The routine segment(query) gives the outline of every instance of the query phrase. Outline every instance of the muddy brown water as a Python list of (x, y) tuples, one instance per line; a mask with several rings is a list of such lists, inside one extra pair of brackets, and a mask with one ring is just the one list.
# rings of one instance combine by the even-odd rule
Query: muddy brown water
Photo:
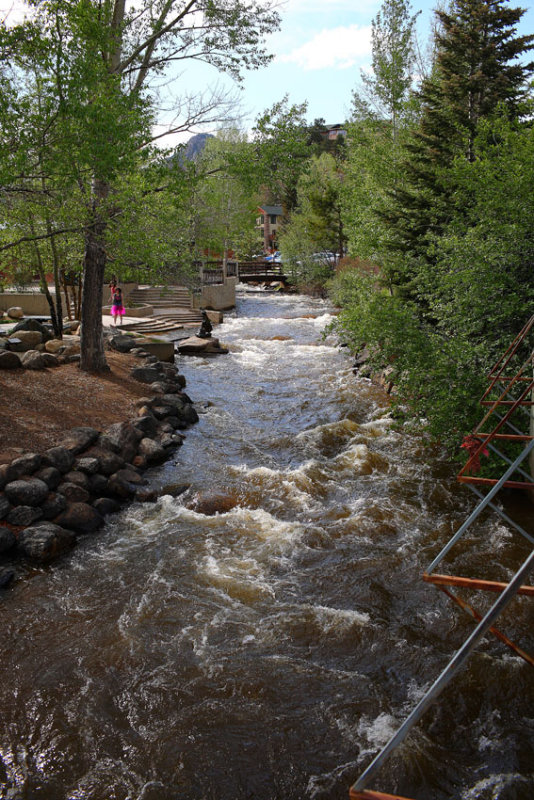
[[(1, 598), (0, 751), (0, 798), (14, 800), (333, 800), (347, 798), (349, 787), (406, 716), (470, 632), (473, 623), (435, 588), (424, 584), (420, 575), (475, 504), (468, 490), (456, 484), (453, 469), (443, 455), (425, 452), (418, 437), (392, 425), (382, 390), (353, 376), (349, 355), (321, 332), (332, 317), (325, 301), (258, 293), (241, 295), (237, 309), (216, 332), (231, 352), (216, 359), (180, 358), (190, 394), (201, 410), (200, 420), (171, 461), (151, 474), (153, 485), (189, 483), (190, 488), (176, 499), (166, 494), (154, 505), (133, 505), (111, 518), (103, 531), (80, 541), (75, 551), (52, 568), (30, 570)], [(530, 800), (534, 797), (534, 671), (497, 641), (488, 639), (390, 760), (373, 787), (422, 800)], [(508, 579), (525, 554), (525, 548), (495, 516), (486, 515), (447, 561), (448, 570), (481, 578)], [(517, 601), (502, 625), (527, 646), (534, 606), (528, 598)]]

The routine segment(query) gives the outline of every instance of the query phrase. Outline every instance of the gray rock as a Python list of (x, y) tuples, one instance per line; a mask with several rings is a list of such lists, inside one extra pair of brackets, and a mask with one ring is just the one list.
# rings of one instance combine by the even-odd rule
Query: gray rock
[(151, 384), (161, 379), (161, 371), (152, 365), (150, 366), (137, 366), (132, 369), (131, 376), (136, 380), (143, 383)]
[(27, 453), (11, 462), (8, 466), (6, 477), (8, 481), (13, 481), (18, 479), (25, 475), (30, 475), (40, 468), (41, 464), (41, 457), (39, 454), (31, 453)]
[(18, 480), (7, 483), (4, 489), (5, 497), (14, 505), (23, 505), (35, 507), (40, 505), (47, 497), (49, 490), (47, 484), (37, 478), (31, 478), (27, 480)]
[(84, 473), (80, 471), (76, 470), (71, 470), (65, 474), (63, 480), (66, 482), (72, 483), (80, 486), (87, 491), (91, 490), (90, 489), (90, 484), (88, 476)]
[(52, 327), (42, 323), (35, 319), (29, 319), (18, 323), (14, 326), (11, 332), (12, 334), (21, 331), (36, 331), (40, 333), (42, 341), (47, 341), (54, 337)]
[(42, 460), (43, 466), (50, 466), (58, 469), (61, 473), (65, 473), (70, 470), (74, 462), (74, 456), (71, 451), (64, 447), (59, 446), (48, 449), (43, 455)]
[(90, 493), (80, 485), (68, 482), (61, 482), (57, 488), (59, 493), (63, 495), (69, 503), (87, 503), (90, 498)]
[(68, 505), (67, 509), (60, 514), (55, 520), (56, 524), (74, 531), (78, 533), (90, 533), (99, 529), (104, 523), (103, 518), (95, 508), (83, 502), (77, 502)]
[(157, 420), (162, 420), (169, 416), (174, 415), (176, 410), (173, 406), (161, 404), (152, 406), (152, 411)]
[(56, 524), (49, 522), (44, 522), (27, 528), (20, 533), (18, 545), (22, 553), (33, 560), (46, 563), (59, 556), (73, 547), (76, 540), (75, 534), (71, 530), (67, 530)]
[(0, 520), (4, 518), (7, 515), (11, 508), (11, 505), (8, 500), (4, 495), (0, 495)]
[(144, 485), (148, 482), (142, 477), (132, 468), (130, 469), (126, 468), (118, 471), (109, 477), (108, 490), (116, 496), (122, 499), (127, 499), (133, 497), (139, 487)]
[(190, 404), (186, 404), (183, 409), (181, 416), (184, 421), (189, 425), (197, 423), (199, 419), (198, 415), (194, 407)]
[(34, 474), (34, 478), (35, 477), (45, 482), (50, 489), (54, 489), (58, 486), (62, 479), (62, 474), (57, 468), (53, 467), (43, 467)]
[[(16, 337), (25, 347), (26, 351), (34, 349), (38, 344), (42, 343), (42, 336), (39, 331), (27, 330), (22, 328), (20, 324), (16, 326)], [(15, 330), (11, 330), (11, 338), (15, 332)]]
[(89, 479), (91, 492), (94, 495), (98, 496), (102, 495), (106, 495), (108, 491), (108, 478), (101, 474), (97, 473), (98, 474), (91, 475)]
[(94, 501), (93, 506), (103, 518), (109, 514), (118, 512), (121, 508), (121, 504), (115, 500), (111, 498), (105, 497), (101, 497)]
[(132, 424), (143, 436), (153, 437), (157, 434), (158, 424), (154, 416), (150, 413), (140, 417), (133, 421)]
[(55, 368), (60, 366), (60, 362), (58, 357), (53, 354), (46, 352), (42, 352), (41, 354), (45, 365), (47, 367)]
[(42, 370), (46, 369), (46, 364), (42, 354), (38, 351), (34, 350), (29, 350), (21, 355), (21, 362), (22, 366), (26, 369), (35, 370)]
[(0, 571), (0, 589), (6, 588), (10, 585), (13, 580), (15, 576), (15, 572), (12, 570), (8, 570), (4, 569)]
[(165, 404), (169, 405), (178, 410), (182, 409), (187, 401), (182, 392), (181, 394), (174, 393), (176, 394), (167, 394), (163, 396), (162, 400)]
[(177, 446), (177, 443), (173, 435), (169, 433), (163, 433), (160, 438), (160, 442), (161, 446), (168, 450), (173, 448)]
[(58, 493), (53, 492), (48, 495), (47, 499), (41, 506), (42, 514), (42, 518), (46, 520), (54, 520), (60, 513), (66, 509), (67, 505), (67, 501), (63, 495)]
[(138, 451), (140, 456), (141, 456), (145, 459), (147, 464), (152, 465), (162, 463), (166, 460), (167, 457), (165, 449), (158, 443), (151, 439), (145, 437), (140, 441)]
[(89, 450), (86, 456), (93, 458), (97, 458), (99, 464), (98, 471), (104, 475), (108, 476), (125, 466), (125, 461), (120, 455), (99, 447), (94, 447)]
[(142, 433), (129, 422), (124, 422), (112, 425), (102, 434), (99, 440), (99, 446), (119, 454), (126, 461), (131, 461), (137, 453), (137, 447), (139, 442), (142, 437)]
[(0, 490), (3, 489), (3, 488), (8, 481), (8, 470), (10, 465), (8, 464), (0, 464)]
[(89, 475), (97, 474), (99, 466), (98, 458), (83, 457), (83, 458), (76, 459), (75, 465), (76, 469)]
[(72, 453), (73, 455), (77, 455), (93, 445), (100, 436), (100, 432), (93, 428), (92, 427), (74, 427), (69, 431), (66, 437), (62, 442), (62, 446)]
[(21, 505), (13, 508), (7, 515), (6, 520), (9, 524), (17, 526), (26, 527), (30, 525), (37, 520), (41, 519), (43, 513), (41, 508), (37, 507), (25, 506)]
[(125, 334), (119, 333), (111, 336), (109, 340), (109, 343), (112, 349), (122, 353), (127, 353), (136, 348), (136, 344), (134, 338)]
[(147, 487), (138, 487), (135, 494), (135, 500), (142, 503), (147, 502), (156, 502), (159, 496), (158, 490)]
[(0, 526), (0, 554), (8, 551), (13, 548), (16, 544), (16, 538), (13, 532), (8, 528), (4, 526)]
[(17, 354), (13, 352), (5, 350), (0, 350), (0, 370), (5, 369), (12, 369), (21, 368), (22, 366), (21, 362)]

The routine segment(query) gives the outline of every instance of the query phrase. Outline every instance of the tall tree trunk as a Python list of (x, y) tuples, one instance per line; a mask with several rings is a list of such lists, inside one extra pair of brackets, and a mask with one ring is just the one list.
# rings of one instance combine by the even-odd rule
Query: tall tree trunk
[(109, 368), (105, 357), (103, 336), (102, 315), (102, 294), (106, 263), (105, 235), (106, 229), (106, 222), (103, 215), (102, 202), (107, 196), (109, 189), (108, 185), (100, 181), (95, 181), (95, 203), (93, 209), (93, 220), (86, 233), (84, 261), (81, 316), (81, 353), (80, 368), (85, 371), (92, 372), (108, 372)]

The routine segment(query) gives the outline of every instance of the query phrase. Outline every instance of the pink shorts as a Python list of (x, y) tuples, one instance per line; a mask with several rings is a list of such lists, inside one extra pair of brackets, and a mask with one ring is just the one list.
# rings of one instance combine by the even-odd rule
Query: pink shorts
[(125, 314), (125, 310), (124, 306), (117, 306), (113, 305), (111, 308), (111, 315), (115, 317), (116, 315), (122, 316)]

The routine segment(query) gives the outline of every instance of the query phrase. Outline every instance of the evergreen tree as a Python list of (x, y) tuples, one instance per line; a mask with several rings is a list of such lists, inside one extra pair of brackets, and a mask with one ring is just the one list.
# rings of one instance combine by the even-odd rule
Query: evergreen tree
[(518, 57), (534, 48), (534, 36), (516, 36), (516, 26), (525, 11), (519, 8), (509, 8), (504, 0), (454, 0), (449, 12), (437, 11), (440, 24), (436, 37), (436, 58), (432, 75), (424, 81), (420, 93), (422, 112), (420, 125), (407, 147), (407, 156), (404, 163), (406, 182), (392, 191), (393, 203), (387, 214), (387, 220), (392, 227), (392, 247), (402, 252), (405, 258), (404, 275), (396, 278), (406, 292), (413, 292), (419, 259), (432, 260), (432, 243), (455, 213), (462, 211), (454, 207), (454, 185), (448, 171), (457, 157), (474, 160), (474, 143), (480, 122), (503, 108), (510, 119), (519, 118), (526, 112), (527, 80), (534, 70), (534, 63), (519, 63)]

